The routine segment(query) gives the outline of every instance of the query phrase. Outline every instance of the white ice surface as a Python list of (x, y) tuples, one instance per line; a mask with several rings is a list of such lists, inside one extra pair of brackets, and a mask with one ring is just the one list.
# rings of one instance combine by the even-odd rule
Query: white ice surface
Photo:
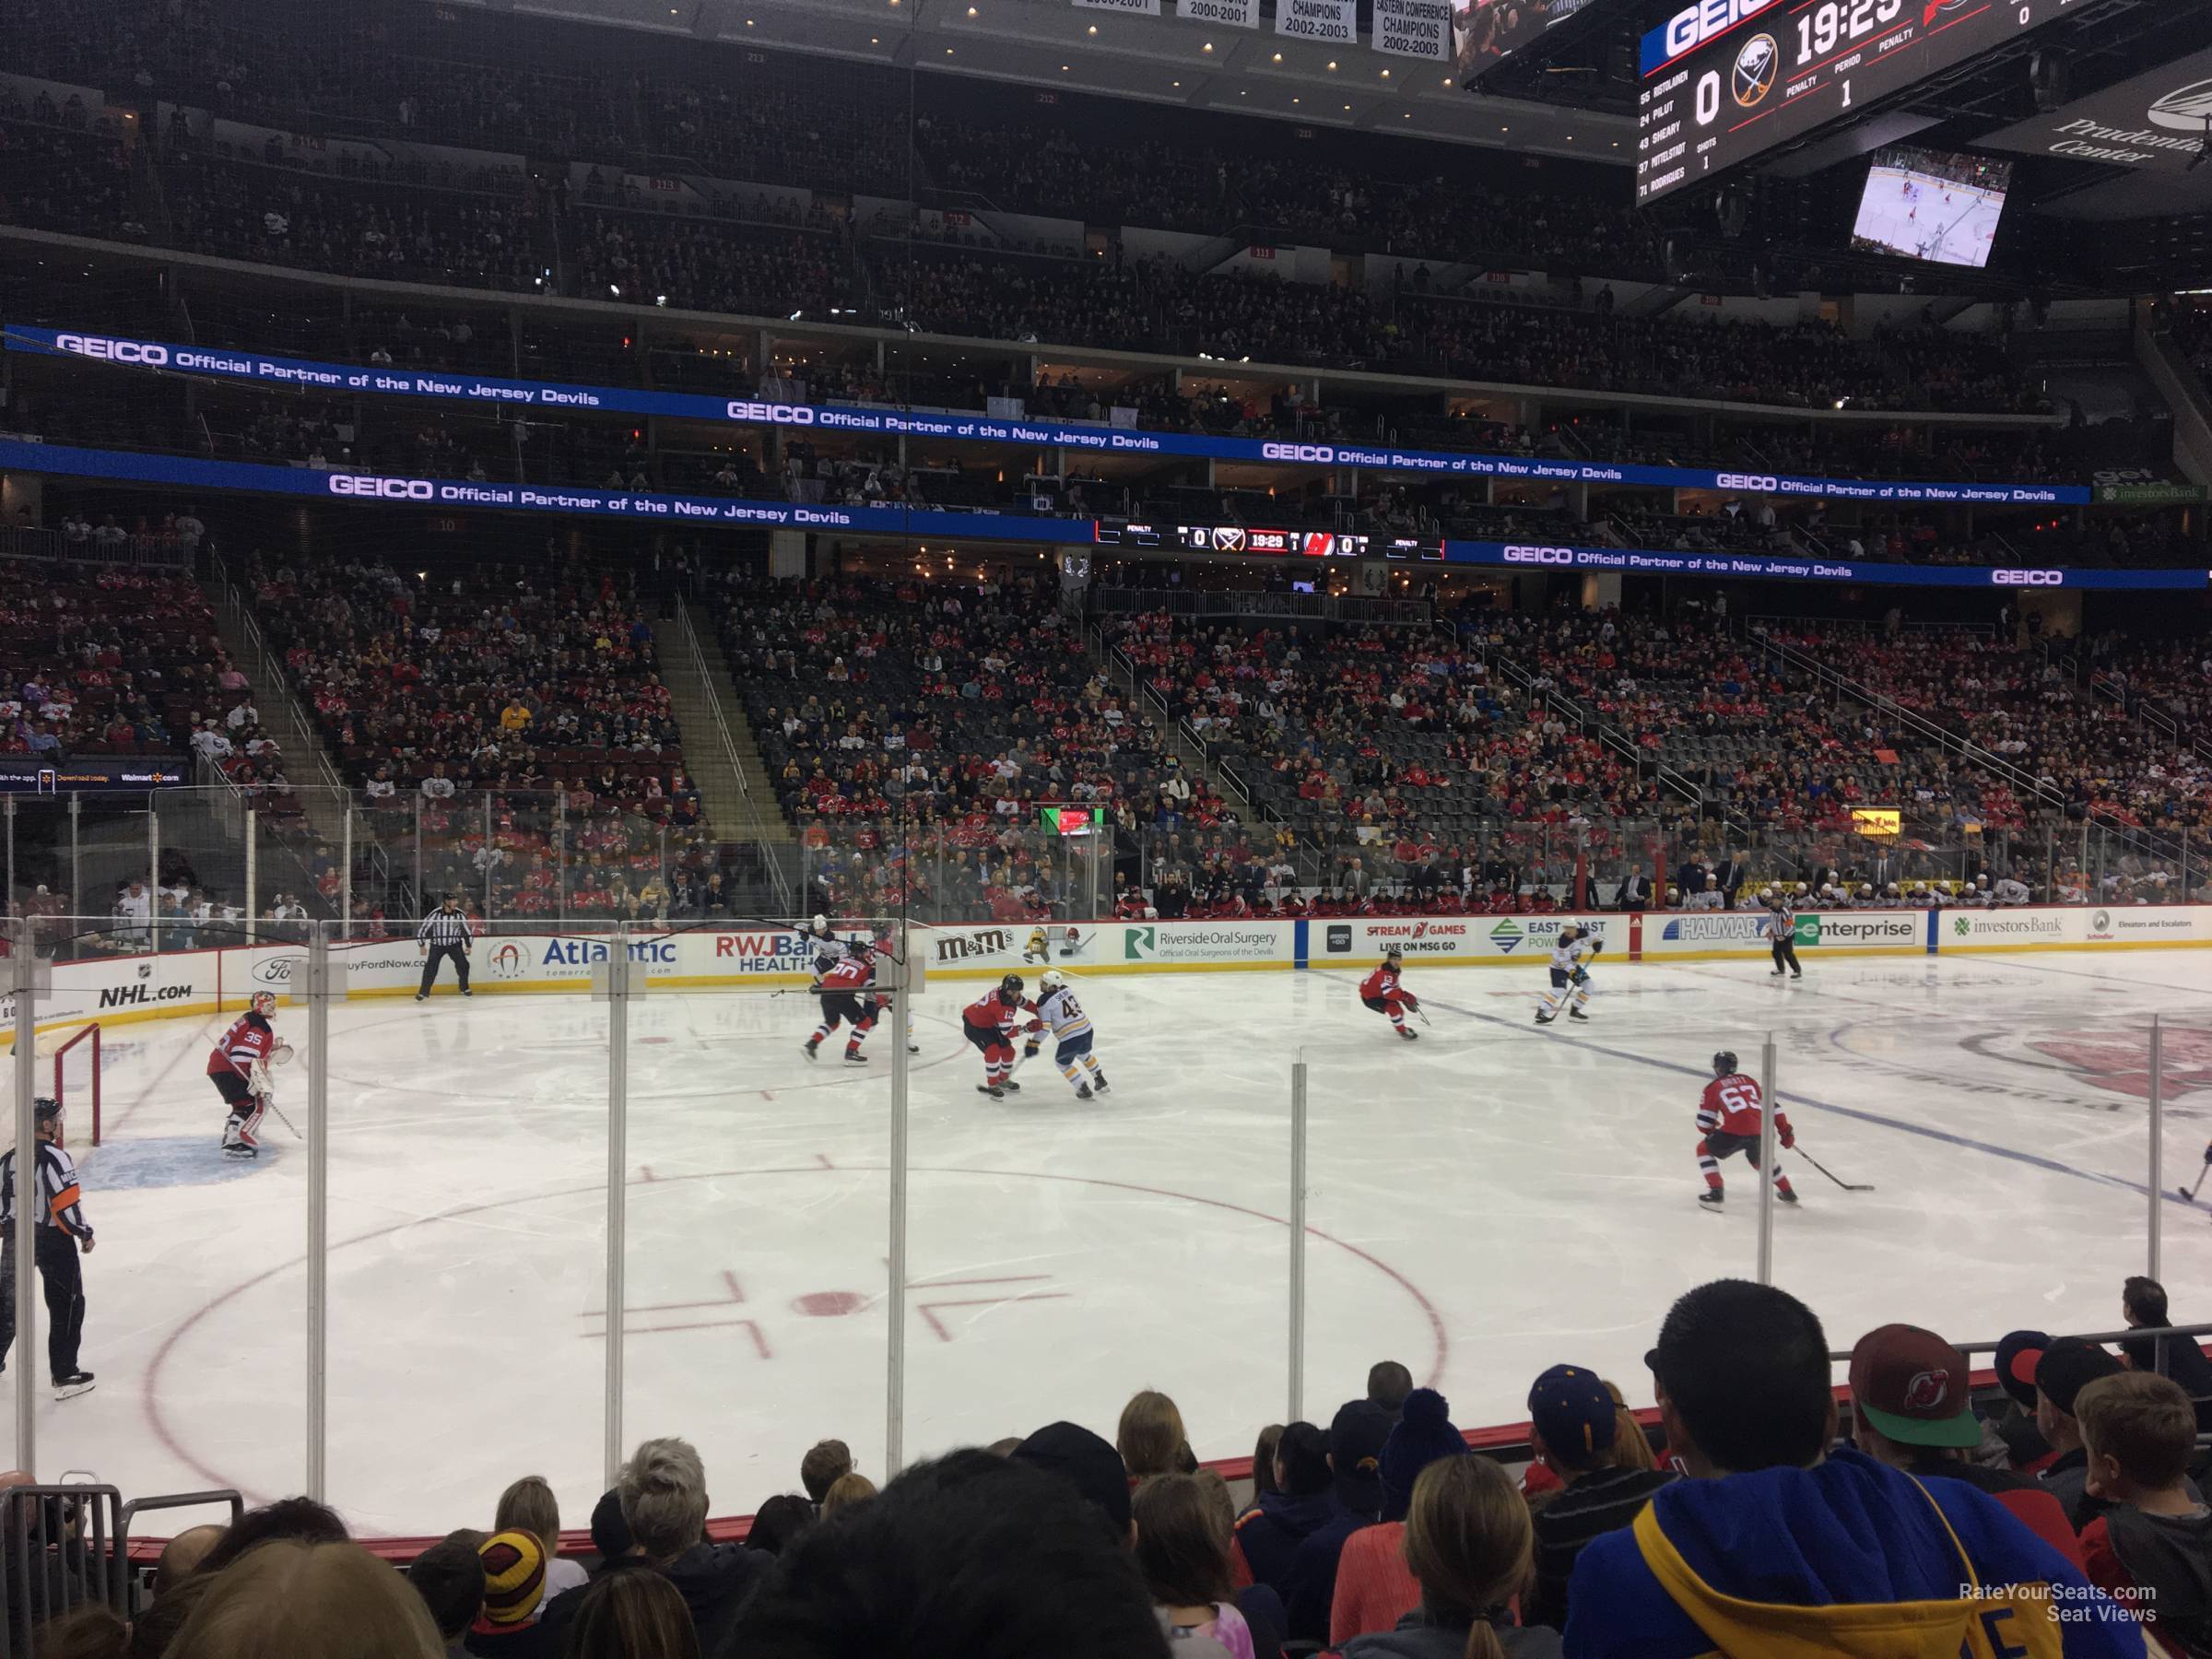
[[(1977, 267), (1986, 266), (2006, 201), (2006, 194), (1883, 167), (1872, 169), (1854, 227), (1855, 232), (1903, 256)], [(1915, 194), (1904, 194), (1909, 177)]]
[[(1287, 1409), (1290, 1065), (1312, 1070), (1306, 1414), (1323, 1422), (1385, 1356), (1442, 1388), (1461, 1426), (1517, 1419), (1532, 1376), (1559, 1360), (1595, 1366), (1648, 1401), (1641, 1358), (1671, 1298), (1701, 1279), (1755, 1269), (1757, 1183), (1739, 1159), (1723, 1216), (1698, 1208), (1692, 1109), (1718, 1046), (1756, 1070), (1763, 1033), (1776, 1037), (1782, 1096), (1808, 1151), (1873, 1193), (1844, 1194), (1792, 1157), (1803, 1208), (1780, 1214), (1775, 1275), (1818, 1310), (1838, 1347), (1883, 1320), (1915, 1320), (1962, 1339), (2117, 1324), (2120, 1280), (2146, 1260), (2144, 1035), (2153, 1010), (2194, 1024), (2170, 1036), (2166, 1187), (2197, 1173), (2212, 1098), (2212, 957), (2189, 951), (1853, 962), (1810, 953), (1804, 983), (1776, 984), (1762, 963), (1601, 967), (1589, 1026), (1529, 1024), (1542, 966), (1410, 972), (1434, 1022), (1406, 1044), (1359, 1004), (1347, 971), (1093, 977), (1081, 982), (1113, 1094), (1080, 1104), (1043, 1056), (1005, 1104), (981, 1098), (956, 1017), (969, 986), (941, 985), (922, 999), (912, 1100), (906, 1443), (909, 1457), (1073, 1418), (1111, 1435), (1122, 1402), (1140, 1386), (1175, 1396), (1201, 1456), (1237, 1454)], [(346, 1004), (331, 1016), (329, 1493), (360, 1530), (418, 1535), (488, 1524), (497, 1490), (522, 1472), (547, 1473), (576, 1525), (602, 1487), (607, 1006), (579, 996)], [(804, 996), (686, 993), (635, 1005), (629, 1057), (626, 1438), (680, 1432), (702, 1448), (718, 1514), (795, 1487), (798, 1456), (817, 1437), (844, 1437), (872, 1474), (884, 1470), (889, 1032), (877, 1033), (866, 1075), (799, 1057), (814, 1011)], [(267, 1159), (243, 1167), (218, 1156), (220, 1107), (202, 1074), (214, 1021), (112, 1027), (106, 1045), (107, 1144), (83, 1157), (86, 1199), (101, 1247), (88, 1260), (89, 1396), (39, 1405), (41, 1474), (89, 1470), (135, 1494), (233, 1485), (260, 1500), (302, 1486), (305, 1152), (272, 1117)], [(2206, 1213), (2167, 1205), (2165, 1273), (2183, 1318), (2212, 1265)], [(278, 1103), (303, 1121), (304, 1065), (293, 1065)], [(285, 1009), (278, 1030), (305, 1051), (306, 1015)], [(18, 1352), (1, 1387), (44, 1369)]]

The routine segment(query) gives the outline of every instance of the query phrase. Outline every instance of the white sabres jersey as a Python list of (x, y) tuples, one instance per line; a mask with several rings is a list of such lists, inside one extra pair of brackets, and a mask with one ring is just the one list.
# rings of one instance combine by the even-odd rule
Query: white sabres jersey
[(1092, 1030), (1091, 1023), (1081, 1008), (1072, 990), (1063, 987), (1041, 998), (1037, 1006), (1038, 1018), (1055, 1038), (1064, 1040)]
[(1586, 940), (1578, 939), (1571, 943), (1556, 944), (1551, 952), (1550, 964), (1555, 971), (1571, 972), (1580, 966), (1590, 955), (1590, 946)]

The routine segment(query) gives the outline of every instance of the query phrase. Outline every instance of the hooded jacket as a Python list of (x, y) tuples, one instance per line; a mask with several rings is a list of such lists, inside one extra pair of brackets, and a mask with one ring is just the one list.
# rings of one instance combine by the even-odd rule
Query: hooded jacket
[(1658, 1491), (1630, 1529), (1599, 1536), (1584, 1548), (1572, 1575), (1565, 1647), (1570, 1659), (2142, 1659), (2147, 1649), (2139, 1624), (1989, 1497), (1952, 1479), (1925, 1484), (1847, 1449), (1816, 1465), (1677, 1482)]
[[(2080, 1539), (2091, 1581), (2134, 1605), (2169, 1651), (2194, 1659), (2212, 1654), (2212, 1512), (2186, 1517), (2151, 1515), (2131, 1506), (2119, 1506), (2101, 1513), (2084, 1530)], [(2128, 1595), (2132, 1590), (2148, 1593), (2139, 1598)]]
[(1332, 1489), (1295, 1496), (1278, 1491), (1261, 1493), (1254, 1507), (1245, 1512), (1235, 1523), (1235, 1544), (1243, 1556), (1253, 1582), (1270, 1585), (1288, 1602), (1290, 1566), (1301, 1542), (1330, 1521), (1335, 1512)]

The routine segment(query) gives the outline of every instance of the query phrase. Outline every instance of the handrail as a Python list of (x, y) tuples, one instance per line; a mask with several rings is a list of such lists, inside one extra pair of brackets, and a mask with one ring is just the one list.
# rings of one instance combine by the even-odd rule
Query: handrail
[[(2062, 793), (1970, 739), (1952, 733), (1890, 697), (1877, 693), (1809, 654), (1781, 641), (1762, 628), (1754, 629), (1765, 646), (1792, 665), (1896, 721), (1917, 735), (1958, 754), (1961, 759), (1995, 775), (2023, 794), (2065, 812), (2067, 805)], [(2181, 850), (2175, 843), (2091, 806), (2087, 818), (2165, 859), (2177, 856)]]
[(676, 601), (676, 613), (681, 640), (714, 725), (724, 759), (744, 801), (753, 843), (759, 851), (781, 910), (790, 911), (792, 891), (782, 863), (767, 839), (761, 807), (747, 782), (712, 673), (708, 665), (688, 607), (680, 597)]

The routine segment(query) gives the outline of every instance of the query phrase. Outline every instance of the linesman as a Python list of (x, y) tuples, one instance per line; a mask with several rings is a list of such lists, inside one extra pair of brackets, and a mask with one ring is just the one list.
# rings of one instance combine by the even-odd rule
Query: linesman
[(1771, 943), (1773, 963), (1772, 975), (1778, 977), (1787, 971), (1793, 980), (1802, 979), (1802, 971), (1795, 952), (1794, 943), (1795, 913), (1785, 892), (1777, 890), (1766, 894), (1769, 909), (1764, 932)]
[(439, 909), (424, 917), (418, 933), (418, 956), (424, 959), (423, 971), (416, 999), (418, 1003), (430, 995), (441, 961), (452, 960), (462, 995), (470, 996), (469, 959), (474, 935), (469, 918), (460, 911), (458, 894), (446, 893)]
[[(61, 1108), (55, 1100), (41, 1097), (34, 1102), (38, 1214), (34, 1230), (34, 1261), (41, 1279), (48, 1319), (48, 1361), (51, 1379), (59, 1397), (65, 1398), (90, 1389), (94, 1374), (79, 1368), (79, 1348), (87, 1307), (78, 1253), (90, 1253), (95, 1246), (94, 1231), (83, 1215), (79, 1184), (72, 1159), (57, 1143), (61, 1131)], [(0, 1227), (6, 1230), (0, 1247), (0, 1371), (15, 1337), (17, 1260), (15, 1252), (16, 1150), (0, 1154)]]

